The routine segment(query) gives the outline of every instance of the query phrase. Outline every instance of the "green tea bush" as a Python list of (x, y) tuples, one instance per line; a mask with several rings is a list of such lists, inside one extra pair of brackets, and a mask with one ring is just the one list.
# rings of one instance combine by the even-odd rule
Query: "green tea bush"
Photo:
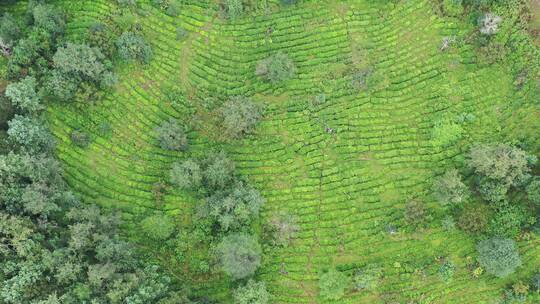
[(234, 303), (237, 304), (265, 304), (269, 303), (270, 299), (270, 294), (267, 290), (264, 282), (257, 282), (250, 279), (246, 284), (237, 288), (233, 293)]
[(255, 74), (263, 79), (275, 84), (293, 78), (296, 73), (296, 66), (292, 59), (285, 53), (279, 52), (271, 56), (258, 62), (256, 69)]
[(260, 265), (262, 252), (261, 247), (255, 237), (247, 234), (240, 233), (236, 234), (232, 234), (225, 236), (218, 246), (217, 251), (219, 255), (220, 263), (223, 271), (234, 279), (242, 279), (253, 275)]
[(156, 240), (165, 240), (169, 238), (173, 233), (175, 229), (175, 224), (169, 216), (165, 215), (154, 215), (147, 217), (141, 221), (141, 227), (145, 235), (150, 238)]
[(457, 141), (462, 138), (464, 131), (460, 124), (454, 122), (448, 119), (437, 121), (431, 132), (431, 141), (435, 146), (444, 147), (453, 144)]
[(345, 274), (333, 268), (321, 275), (319, 279), (319, 293), (321, 297), (327, 300), (339, 300), (344, 296), (347, 289), (349, 287), (350, 281), (349, 277)]
[(434, 188), (435, 196), (441, 205), (457, 205), (461, 204), (467, 200), (470, 195), (470, 192), (467, 186), (462, 182), (461, 177), (459, 173), (456, 169), (453, 169), (448, 171), (442, 176), (436, 180), (434, 184)]
[(477, 244), (478, 260), (481, 266), (485, 268), (487, 272), (501, 278), (511, 274), (521, 265), (521, 261), (517, 247), (513, 240), (495, 237), (493, 238), (481, 241)]

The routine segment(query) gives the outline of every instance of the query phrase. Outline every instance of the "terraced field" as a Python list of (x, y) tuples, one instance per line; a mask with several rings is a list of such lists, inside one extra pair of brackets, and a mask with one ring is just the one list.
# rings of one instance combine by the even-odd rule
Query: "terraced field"
[[(74, 106), (56, 105), (49, 108), (49, 120), (58, 142), (58, 156), (63, 162), (69, 183), (86, 197), (106, 206), (119, 207), (126, 211), (135, 227), (141, 215), (160, 209), (176, 215), (186, 227), (190, 225), (190, 209), (201, 203), (184, 193), (169, 190), (163, 204), (156, 204), (152, 192), (155, 182), (166, 180), (171, 163), (193, 155), (202, 155), (219, 143), (236, 162), (240, 172), (256, 186), (267, 200), (262, 220), (281, 210), (298, 216), (302, 231), (292, 247), (267, 251), (258, 277), (267, 283), (276, 303), (325, 303), (318, 295), (318, 278), (321, 271), (332, 266), (347, 272), (371, 263), (383, 267), (384, 279), (378, 292), (349, 293), (340, 303), (488, 303), (498, 296), (502, 285), (516, 278), (496, 280), (486, 275), (474, 279), (466, 268), (467, 258), (474, 255), (474, 240), (459, 231), (448, 233), (441, 229), (442, 211), (430, 196), (432, 179), (450, 166), (461, 166), (464, 154), (472, 142), (523, 139), (533, 148), (539, 141), (538, 97), (533, 86), (515, 89), (512, 64), (480, 65), (471, 47), (462, 46), (440, 51), (443, 37), (462, 37), (470, 30), (459, 21), (436, 16), (428, 0), (402, 1), (396, 6), (359, 1), (310, 1), (294, 7), (251, 14), (234, 22), (226, 22), (218, 18), (213, 1), (194, 1), (182, 7), (180, 16), (171, 18), (149, 4), (141, 4), (143, 31), (153, 47), (155, 57), (148, 66), (122, 67), (120, 86), (100, 103), (84, 111)], [(222, 142), (209, 108), (235, 95), (246, 95), (265, 105), (265, 117), (252, 136), (238, 142)], [(298, 76), (278, 87), (259, 81), (253, 76), (256, 62), (280, 50), (286, 51), (297, 64)], [(198, 119), (189, 135), (192, 149), (187, 153), (166, 151), (159, 147), (154, 129), (170, 116), (187, 122), (194, 111)], [(68, 32), (76, 39), (93, 21), (106, 19), (116, 9), (110, 0), (57, 1), (70, 11), (73, 21)], [(468, 113), (477, 117), (464, 125), (465, 133), (460, 140), (446, 147), (435, 145), (431, 139), (434, 122)], [(434, 219), (428, 228), (408, 231), (403, 222), (403, 205), (410, 199), (424, 200), (428, 205)], [(350, 90), (352, 70), (373, 65), (376, 82), (371, 92)], [(199, 293), (210, 293), (227, 303), (226, 280), (200, 278)], [(450, 256), (458, 266), (455, 280), (450, 285), (437, 278), (438, 257)], [(525, 264), (540, 265), (540, 239), (522, 243), (520, 250)], [(87, 148), (75, 148), (68, 136), (75, 128), (92, 133), (93, 143)], [(185, 95), (185, 103), (172, 104), (165, 93), (172, 87), (181, 88)], [(186, 39), (176, 40), (176, 29), (179, 25), (191, 32)], [(112, 126), (112, 135), (104, 135), (99, 129), (104, 122)], [(502, 34), (523, 39), (507, 24)], [(324, 93), (324, 102), (314, 102), (314, 97)], [(186, 270), (170, 266), (171, 273)], [(397, 233), (388, 233), (388, 227), (396, 227)]]

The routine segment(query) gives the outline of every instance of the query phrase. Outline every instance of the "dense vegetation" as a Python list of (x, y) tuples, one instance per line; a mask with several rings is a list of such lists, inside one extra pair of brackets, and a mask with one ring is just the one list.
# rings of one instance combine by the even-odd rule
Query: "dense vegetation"
[(540, 83), (540, 15), (537, 0), (486, 1), (482, 0), (390, 1), (120, 0), (46, 1), (1, 1), (0, 38), (0, 251), (0, 303), (448, 303), (535, 303), (540, 301), (539, 237), (540, 227), (539, 119)]

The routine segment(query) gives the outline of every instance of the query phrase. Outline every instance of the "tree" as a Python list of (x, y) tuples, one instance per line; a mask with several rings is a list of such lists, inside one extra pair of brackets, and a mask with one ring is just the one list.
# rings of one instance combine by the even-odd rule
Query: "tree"
[(298, 224), (296, 218), (286, 213), (280, 213), (273, 215), (269, 222), (269, 227), (272, 234), (272, 243), (277, 246), (288, 246), (296, 236), (300, 229)]
[(251, 279), (244, 285), (239, 287), (234, 291), (233, 295), (235, 304), (265, 304), (269, 303), (270, 299), (270, 294), (267, 290), (264, 282), (257, 282)]
[(226, 136), (233, 139), (237, 139), (251, 131), (260, 119), (262, 115), (260, 106), (254, 103), (249, 99), (241, 96), (232, 97), (221, 109), (222, 121), (223, 130)]
[(262, 250), (257, 240), (251, 235), (241, 233), (237, 234), (231, 234), (223, 238), (217, 249), (219, 255), (221, 266), (224, 272), (229, 275), (234, 279), (241, 279), (253, 275), (261, 263), (261, 256)]
[(185, 128), (179, 124), (177, 120), (171, 118), (167, 121), (164, 121), (156, 130), (161, 148), (174, 151), (183, 151), (187, 150), (188, 146), (188, 141)]
[(224, 188), (232, 183), (235, 179), (234, 173), (235, 169), (235, 165), (233, 161), (231, 161), (223, 151), (219, 152), (213, 152), (209, 154), (207, 158), (203, 162), (203, 183), (208, 189), (212, 191), (216, 191)]
[(462, 182), (461, 177), (459, 173), (456, 169), (448, 170), (442, 177), (438, 178), (434, 184), (435, 196), (441, 205), (457, 205), (463, 203), (469, 196), (469, 191), (467, 186)]
[(141, 223), (141, 226), (143, 230), (145, 235), (150, 238), (156, 240), (165, 240), (169, 238), (174, 231), (175, 226), (172, 220), (169, 216), (165, 215), (156, 214), (145, 218)]
[(513, 240), (496, 237), (481, 241), (477, 245), (477, 250), (479, 255), (478, 260), (481, 266), (485, 268), (487, 272), (501, 278), (513, 273), (517, 267), (521, 266), (521, 261), (517, 247)]
[(53, 36), (57, 36), (63, 34), (65, 30), (66, 24), (66, 19), (65, 14), (56, 7), (52, 5), (38, 4), (33, 9), (32, 14), (34, 25), (37, 28), (42, 29)]
[(486, 227), (488, 222), (487, 215), (487, 210), (482, 207), (471, 207), (469, 206), (462, 211), (458, 219), (458, 225), (461, 229), (470, 233), (479, 233), (484, 231)]
[(36, 112), (42, 108), (42, 106), (40, 103), (40, 98), (36, 90), (36, 78), (29, 76), (18, 82), (9, 84), (6, 88), (5, 94), (11, 101), (14, 105), (25, 111), (32, 112)]
[(21, 34), (21, 30), (19, 26), (16, 21), (11, 14), (5, 13), (0, 20), (0, 45), (3, 55), (11, 55), (11, 49), (15, 42), (20, 38)]
[(528, 219), (526, 211), (521, 208), (522, 207), (509, 205), (498, 209), (490, 221), (488, 231), (490, 235), (501, 237), (513, 238), (519, 235), (522, 227)]
[(209, 214), (219, 225), (223, 231), (236, 230), (242, 227), (249, 225), (253, 219), (257, 218), (260, 210), (265, 201), (258, 191), (250, 186), (240, 182), (238, 182), (230, 189), (219, 191), (207, 199)]
[(153, 55), (151, 48), (142, 36), (132, 32), (124, 32), (117, 40), (116, 45), (120, 56), (123, 60), (130, 61), (138, 61), (144, 63), (149, 63)]
[(492, 13), (485, 13), (479, 20), (480, 32), (485, 35), (492, 35), (496, 34), (499, 30), (499, 26), (502, 21), (501, 17)]
[(19, 115), (15, 115), (13, 119), (8, 122), (9, 128), (7, 133), (8, 133), (9, 138), (29, 151), (40, 151), (49, 150), (53, 145), (53, 138), (45, 127), (37, 119)]
[(529, 201), (538, 206), (540, 206), (540, 179), (537, 178), (532, 180), (526, 188), (527, 197)]
[(228, 18), (232, 20), (236, 19), (242, 15), (244, 10), (243, 4), (242, 0), (222, 0), (222, 7), (224, 11)]
[(201, 186), (202, 182), (202, 172), (200, 167), (198, 163), (193, 160), (189, 159), (183, 162), (178, 162), (174, 163), (171, 169), (170, 174), (170, 182), (174, 185), (178, 187), (183, 190), (197, 190)]
[(91, 47), (84, 44), (67, 43), (66, 47), (59, 47), (56, 52), (53, 58), (53, 63), (55, 68), (67, 77), (75, 77), (83, 81), (93, 81), (99, 84), (99, 80), (107, 69), (104, 63), (105, 57), (101, 52), (99, 48)]
[(279, 52), (271, 56), (258, 62), (255, 74), (272, 83), (278, 83), (292, 78), (296, 73), (296, 67), (292, 59), (286, 54), (282, 52)]
[(349, 278), (343, 273), (332, 268), (328, 271), (320, 276), (319, 281), (320, 296), (328, 300), (338, 300), (342, 298), (345, 294), (346, 289), (347, 289), (350, 282)]
[(478, 175), (510, 185), (516, 185), (524, 179), (529, 172), (527, 154), (523, 151), (517, 148), (504, 144), (480, 144), (472, 147), (468, 156), (468, 164)]

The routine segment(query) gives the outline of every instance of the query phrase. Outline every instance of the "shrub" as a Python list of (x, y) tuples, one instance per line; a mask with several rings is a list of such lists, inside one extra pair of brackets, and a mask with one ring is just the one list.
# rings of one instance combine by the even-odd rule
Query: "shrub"
[(244, 8), (242, 0), (222, 0), (222, 8), (228, 18), (232, 20), (236, 19), (242, 15), (244, 10)]
[(120, 56), (123, 60), (130, 61), (139, 61), (143, 63), (148, 63), (151, 59), (153, 54), (151, 48), (147, 43), (143, 37), (135, 33), (131, 32), (124, 32), (117, 40), (116, 45)]
[(370, 79), (372, 76), (373, 72), (373, 68), (369, 67), (368, 68), (360, 69), (353, 71), (351, 82), (351, 86), (354, 90), (359, 91), (365, 90), (369, 88), (370, 84)]
[(288, 246), (296, 236), (300, 228), (297, 224), (296, 218), (289, 214), (281, 212), (271, 217), (269, 224), (270, 230), (272, 234), (272, 243), (276, 246)]
[(237, 183), (231, 190), (219, 191), (207, 199), (209, 213), (219, 225), (223, 231), (238, 229), (244, 226), (249, 225), (254, 218), (258, 217), (260, 209), (265, 202), (265, 201), (258, 191), (249, 186), (242, 183)]
[(202, 181), (202, 173), (201, 169), (199, 165), (196, 161), (189, 159), (181, 163), (180, 162), (174, 163), (170, 172), (170, 180), (172, 184), (178, 187), (183, 190), (194, 190), (198, 189), (201, 185)]
[(235, 139), (239, 138), (243, 135), (249, 133), (257, 123), (261, 117), (261, 107), (253, 102), (249, 99), (241, 96), (232, 97), (227, 103), (225, 103), (221, 110), (223, 131), (227, 137)]
[(375, 290), (378, 286), (380, 280), (382, 276), (382, 272), (380, 268), (373, 266), (368, 266), (363, 269), (356, 271), (353, 277), (353, 283), (354, 289), (359, 290)]
[[(106, 57), (111, 58), (116, 50), (115, 43), (115, 36), (112, 30), (106, 24), (100, 23), (94, 23), (89, 27), (87, 35), (87, 42), (89, 46), (95, 48), (99, 48)], [(132, 0), (125, 0), (130, 1)]]
[(480, 32), (483, 34), (488, 35), (492, 35), (496, 34), (499, 30), (499, 26), (502, 21), (502, 18), (492, 13), (485, 13), (479, 20)]
[(486, 227), (488, 222), (487, 211), (484, 207), (468, 207), (462, 211), (458, 219), (458, 225), (461, 229), (470, 233), (479, 233), (484, 231)]
[(163, 215), (154, 215), (146, 218), (141, 222), (141, 226), (143, 231), (146, 236), (155, 240), (165, 240), (169, 238), (174, 231), (175, 226), (172, 220), (169, 216)]
[(329, 271), (321, 275), (319, 281), (320, 296), (328, 300), (338, 300), (342, 298), (345, 294), (346, 289), (347, 289), (350, 282), (349, 278), (341, 272), (334, 269), (330, 269)]
[(491, 235), (496, 236), (502, 237), (513, 238), (517, 236), (521, 231), (522, 225), (526, 222), (527, 218), (527, 213), (521, 208), (517, 206), (505, 206), (497, 211), (490, 221), (488, 230)]
[(240, 233), (241, 234), (232, 234), (225, 237), (218, 246), (217, 249), (223, 271), (234, 279), (242, 279), (254, 274), (258, 267), (260, 266), (262, 249), (254, 236)]
[(540, 179), (537, 178), (532, 180), (526, 188), (527, 197), (529, 201), (538, 206), (540, 206)]
[(30, 112), (36, 112), (43, 108), (40, 102), (40, 98), (36, 90), (36, 78), (28, 76), (22, 80), (18, 82), (9, 84), (6, 88), (5, 95), (10, 99), (12, 103), (21, 109)]
[(410, 201), (405, 205), (404, 216), (407, 223), (414, 226), (418, 226), (423, 224), (427, 217), (427, 211), (423, 203), (419, 201), (415, 200), (411, 200), (413, 201)]
[(235, 177), (234, 176), (235, 167), (234, 162), (229, 159), (223, 151), (219, 152), (214, 152), (210, 153), (203, 163), (203, 182), (207, 188), (212, 191), (223, 189), (234, 181)]
[(462, 203), (469, 197), (470, 193), (468, 187), (462, 182), (461, 177), (459, 173), (456, 169), (453, 169), (448, 171), (442, 176), (435, 181), (434, 185), (435, 195), (440, 204), (445, 205), (457, 205)]
[(286, 53), (279, 52), (265, 59), (258, 62), (256, 69), (256, 75), (261, 77), (264, 79), (273, 83), (278, 83), (292, 78), (296, 73), (296, 67), (294, 63)]
[(187, 136), (185, 132), (185, 128), (180, 125), (177, 120), (171, 118), (167, 121), (163, 122), (160, 126), (156, 128), (156, 132), (158, 135), (158, 140), (161, 148), (168, 150), (177, 151), (183, 151), (187, 150), (188, 146), (188, 141)]
[(270, 299), (270, 294), (267, 290), (264, 282), (257, 282), (251, 279), (243, 286), (241, 286), (236, 289), (233, 294), (234, 302), (236, 304), (265, 304), (269, 303)]
[(454, 263), (450, 261), (445, 261), (439, 268), (438, 272), (440, 279), (447, 282), (450, 281), (453, 277), (455, 272), (455, 268), (456, 268)]
[(521, 261), (517, 247), (513, 240), (501, 238), (492, 238), (479, 242), (477, 245), (477, 250), (479, 255), (478, 260), (481, 266), (485, 268), (487, 272), (501, 278), (513, 273), (517, 267), (521, 266)]
[(70, 137), (72, 142), (76, 145), (80, 147), (86, 147), (90, 144), (91, 140), (90, 136), (86, 132), (78, 130), (75, 130), (71, 132)]

